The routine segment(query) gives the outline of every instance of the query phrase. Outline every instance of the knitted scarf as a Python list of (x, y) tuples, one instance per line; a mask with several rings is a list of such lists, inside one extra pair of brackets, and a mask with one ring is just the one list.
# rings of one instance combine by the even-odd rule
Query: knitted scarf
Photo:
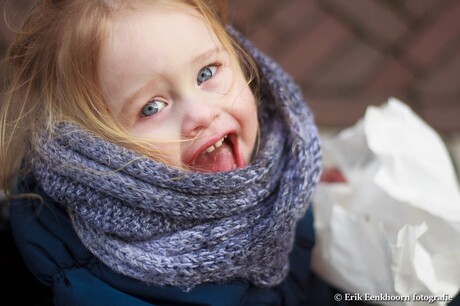
[(296, 223), (304, 214), (310, 203), (320, 172), (320, 148), (313, 120), (299, 90), (281, 69), (238, 34), (233, 32), (257, 62), (261, 78), (259, 118), (261, 137), (258, 152), (247, 167), (223, 173), (200, 173), (177, 169), (147, 158), (125, 148), (106, 141), (70, 123), (57, 125), (52, 135), (40, 136), (32, 159), (33, 172), (44, 191), (52, 198), (66, 207), (76, 232), (85, 246), (98, 258), (113, 270), (133, 278), (157, 285), (170, 285), (188, 288), (207, 282), (223, 282), (233, 279), (244, 279), (258, 286), (273, 286), (280, 283), (289, 272), (288, 257), (293, 245)]

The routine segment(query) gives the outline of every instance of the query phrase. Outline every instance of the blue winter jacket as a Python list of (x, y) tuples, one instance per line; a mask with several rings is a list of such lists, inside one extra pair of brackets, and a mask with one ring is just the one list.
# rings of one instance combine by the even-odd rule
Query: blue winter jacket
[[(72, 306), (80, 306), (131, 305), (135, 306), (152, 305), (217, 305), (221, 306), (246, 305), (284, 305), (288, 306), (305, 305), (358, 305), (363, 303), (335, 302), (334, 297), (338, 292), (323, 282), (310, 272), (310, 255), (314, 243), (313, 220), (311, 208), (297, 225), (295, 245), (290, 255), (290, 272), (286, 279), (279, 285), (273, 288), (258, 288), (243, 280), (236, 279), (223, 284), (208, 283), (200, 285), (187, 292), (175, 287), (165, 286), (153, 286), (114, 272), (91, 254), (81, 242), (73, 229), (69, 218), (65, 211), (38, 187), (33, 178), (29, 177), (26, 181), (19, 184), (19, 192), (31, 192), (40, 194), (44, 200), (43, 204), (36, 200), (17, 200), (12, 203), (10, 211), (11, 228), (18, 248), (26, 264), (36, 278), (52, 290), (55, 305)], [(460, 298), (457, 303), (451, 305), (460, 305)]]

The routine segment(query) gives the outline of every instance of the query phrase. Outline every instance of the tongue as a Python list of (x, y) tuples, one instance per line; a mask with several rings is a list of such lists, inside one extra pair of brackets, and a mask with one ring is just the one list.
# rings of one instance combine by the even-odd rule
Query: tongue
[(196, 170), (206, 172), (222, 172), (229, 171), (236, 168), (236, 161), (232, 149), (230, 145), (224, 142), (221, 147), (216, 148), (213, 152), (209, 153), (204, 152), (197, 157), (193, 163), (193, 166)]

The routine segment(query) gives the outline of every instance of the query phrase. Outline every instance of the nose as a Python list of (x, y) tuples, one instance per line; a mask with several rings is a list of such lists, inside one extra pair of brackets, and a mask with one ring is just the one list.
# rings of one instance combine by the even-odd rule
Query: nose
[(188, 138), (192, 137), (196, 137), (200, 132), (209, 127), (212, 122), (219, 117), (220, 111), (217, 105), (208, 99), (201, 97), (197, 97), (193, 99), (182, 100), (183, 108), (183, 112), (182, 134)]

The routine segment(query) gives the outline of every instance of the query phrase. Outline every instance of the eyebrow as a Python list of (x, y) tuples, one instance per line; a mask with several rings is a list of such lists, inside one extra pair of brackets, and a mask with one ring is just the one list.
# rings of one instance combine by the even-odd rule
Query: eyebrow
[(224, 49), (217, 47), (210, 49), (209, 50), (204, 52), (196, 57), (192, 60), (192, 63), (200, 63), (206, 60), (212, 56), (214, 54), (219, 54), (223, 52), (224, 50)]
[[(122, 101), (123, 106), (122, 107), (120, 111), (120, 114), (125, 114), (127, 113), (130, 106), (137, 98), (151, 81), (149, 81), (149, 82), (145, 84), (138, 89), (131, 95)], [(215, 54), (219, 54), (226, 50), (218, 47), (214, 47), (200, 54), (191, 60), (191, 63), (194, 64), (200, 63), (205, 61)], [(157, 76), (157, 73), (153, 74)]]

